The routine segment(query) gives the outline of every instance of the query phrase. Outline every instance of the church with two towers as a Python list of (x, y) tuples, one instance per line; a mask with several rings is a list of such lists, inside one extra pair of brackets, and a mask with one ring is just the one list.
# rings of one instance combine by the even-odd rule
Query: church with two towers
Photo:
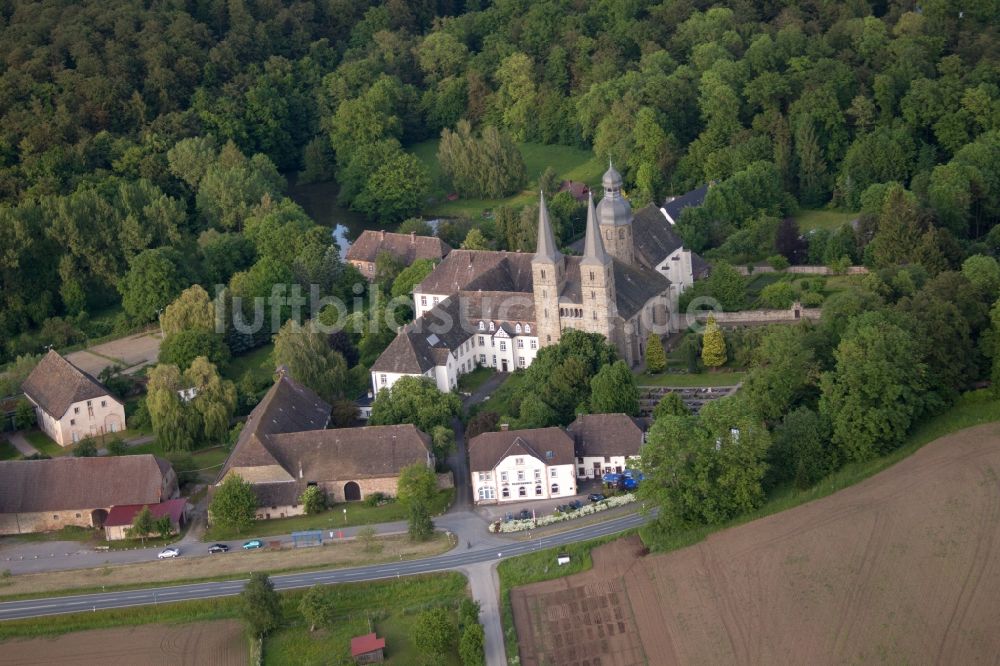
[(634, 214), (622, 191), (622, 176), (611, 166), (602, 178), (603, 196), (595, 206), (592, 195), (588, 198), (586, 228), (580, 255), (561, 252), (554, 237), (545, 200), (541, 197), (535, 253), (461, 250), (451, 251), (413, 291), (416, 320), (402, 328), (371, 369), (375, 393), (404, 376), (431, 377), (442, 392), (455, 389), (460, 375), (483, 366), (506, 372), (528, 367), (541, 347), (556, 344), (568, 328), (603, 334), (630, 366), (642, 362), (649, 333), (663, 336), (676, 328), (676, 297), (708, 268), (701, 259), (686, 249), (674, 232), (668, 210), (651, 205)]

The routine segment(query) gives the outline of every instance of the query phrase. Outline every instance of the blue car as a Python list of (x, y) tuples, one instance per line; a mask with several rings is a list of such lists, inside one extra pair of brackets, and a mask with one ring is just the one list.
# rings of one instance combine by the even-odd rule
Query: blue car
[(259, 549), (264, 547), (264, 543), (260, 540), (254, 540), (246, 541), (242, 547), (244, 550), (248, 550)]

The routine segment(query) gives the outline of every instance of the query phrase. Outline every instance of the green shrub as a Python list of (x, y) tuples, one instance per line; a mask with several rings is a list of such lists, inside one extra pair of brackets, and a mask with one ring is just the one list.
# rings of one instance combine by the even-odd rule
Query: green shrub
[(782, 281), (768, 285), (761, 291), (760, 300), (766, 307), (777, 309), (787, 309), (793, 304), (797, 296), (797, 290), (790, 282)]
[(820, 307), (824, 300), (824, 296), (820, 293), (809, 291), (811, 292), (806, 292), (801, 295), (800, 300), (801, 304), (805, 307), (810, 308)]
[(780, 254), (775, 254), (767, 258), (766, 261), (769, 265), (777, 271), (782, 271), (788, 268), (790, 264), (787, 258)]

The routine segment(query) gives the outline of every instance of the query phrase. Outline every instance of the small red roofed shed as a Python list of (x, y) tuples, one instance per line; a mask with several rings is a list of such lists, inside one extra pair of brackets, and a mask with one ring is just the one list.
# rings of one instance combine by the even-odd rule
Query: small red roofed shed
[(376, 633), (371, 633), (366, 635), (355, 637), (351, 639), (351, 654), (357, 664), (361, 664), (378, 663), (383, 662), (384, 658), (385, 639), (377, 637)]

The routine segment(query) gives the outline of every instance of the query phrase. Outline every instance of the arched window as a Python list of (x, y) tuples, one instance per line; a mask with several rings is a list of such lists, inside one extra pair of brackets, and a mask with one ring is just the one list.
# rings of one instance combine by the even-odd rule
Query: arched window
[(551, 494), (555, 495), (559, 493), (559, 488), (558, 484), (554, 483), (551, 486)]
[(594, 281), (595, 279), (595, 273), (592, 271), (589, 272), (589, 277), (590, 281)]
[(480, 321), (478, 327), (480, 331), (485, 330), (485, 325), (483, 321)]
[(510, 492), (508, 487), (504, 487), (503, 489), (502, 487), (502, 498), (506, 499), (510, 497)]
[(545, 279), (546, 275), (545, 271), (543, 268), (541, 271), (541, 278), (544, 279)]
[(520, 497), (525, 497), (526, 495), (526, 487), (524, 486), (520, 486), (518, 490), (518, 493)]
[(489, 331), (492, 332), (496, 329), (495, 328), (494, 322), (491, 321), (489, 324)]
[(531, 334), (531, 329), (530, 324), (525, 324), (525, 333)]
[(522, 331), (522, 327), (520, 323), (517, 323), (515, 327), (515, 329), (516, 333), (520, 334)]
[(535, 487), (535, 495), (537, 496), (541, 496), (542, 494), (542, 487), (543, 486), (539, 485)]

